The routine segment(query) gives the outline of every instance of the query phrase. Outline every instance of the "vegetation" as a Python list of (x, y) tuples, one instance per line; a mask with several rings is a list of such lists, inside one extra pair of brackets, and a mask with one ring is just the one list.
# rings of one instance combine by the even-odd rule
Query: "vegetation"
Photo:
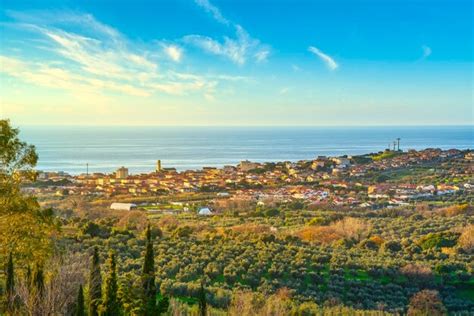
[(99, 307), (101, 304), (102, 292), (101, 288), (102, 286), (102, 282), (100, 266), (99, 261), (99, 256), (97, 247), (94, 247), (93, 254), (91, 260), (90, 270), (89, 275), (89, 316), (98, 316), (99, 312)]
[[(21, 181), (29, 181), (36, 158), (33, 148), (18, 140), (16, 131), (2, 121), (8, 130), (8, 141), (2, 143), (11, 152), (3, 157), (2, 181), (0, 237), (1, 241), (0, 258), (5, 266), (5, 273), (0, 275), (1, 313), (37, 315), (296, 315), (378, 315), (401, 314), (417, 315), (474, 314), (473, 216), (470, 205), (445, 201), (428, 207), (421, 204), (413, 208), (391, 208), (375, 210), (311, 207), (301, 200), (233, 212), (226, 212), (210, 217), (200, 217), (191, 213), (147, 216), (145, 211), (104, 213), (89, 212), (88, 206), (75, 201), (70, 208), (42, 208), (36, 199), (21, 192)], [(100, 263), (109, 254), (105, 265)]]

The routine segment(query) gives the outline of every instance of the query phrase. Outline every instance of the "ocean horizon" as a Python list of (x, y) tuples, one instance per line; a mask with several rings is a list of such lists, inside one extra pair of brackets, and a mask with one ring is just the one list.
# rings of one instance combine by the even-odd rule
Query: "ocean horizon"
[(199, 169), (206, 166), (217, 167), (236, 164), (243, 160), (249, 160), (257, 162), (280, 161), (295, 161), (309, 159), (322, 155), (327, 156), (356, 155), (383, 151), (399, 137), (401, 150), (431, 148), (452, 149), (473, 149), (473, 126), (465, 126), (323, 126), (319, 127), (307, 126), (208, 126), (168, 126), (164, 127), (146, 126), (21, 126), (20, 133), (22, 139), (36, 146), (39, 157), (37, 169), (44, 171), (63, 171), (73, 174), (86, 173), (87, 163), (89, 172), (111, 172), (122, 166), (128, 167), (131, 173), (145, 173), (153, 171), (157, 160), (161, 159), (163, 167), (173, 167), (178, 170)]

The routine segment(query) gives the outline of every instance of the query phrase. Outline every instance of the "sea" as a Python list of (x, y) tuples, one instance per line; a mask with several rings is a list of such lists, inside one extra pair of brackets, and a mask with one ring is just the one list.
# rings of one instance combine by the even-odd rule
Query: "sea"
[(451, 149), (473, 149), (474, 126), (416, 126), (354, 127), (153, 127), (149, 126), (131, 127), (115, 127), (21, 126), (20, 138), (36, 146), (39, 157), (37, 169), (44, 171), (62, 171), (72, 174), (99, 172), (111, 172), (122, 166), (127, 167), (131, 173), (146, 173), (154, 171), (157, 159), (161, 160), (162, 166), (181, 170), (195, 170), (206, 166), (213, 167), (221, 167), (225, 165), (235, 165), (244, 160), (259, 162), (295, 161), (324, 156), (357, 155), (382, 151), (400, 137), (400, 150), (432, 148)]

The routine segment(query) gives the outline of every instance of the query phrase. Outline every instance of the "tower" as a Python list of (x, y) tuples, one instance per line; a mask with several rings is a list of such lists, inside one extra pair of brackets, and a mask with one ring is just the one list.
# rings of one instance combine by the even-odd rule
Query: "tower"
[(127, 178), (129, 174), (128, 173), (128, 168), (126, 168), (122, 166), (121, 168), (117, 169), (116, 173), (115, 176), (116, 174), (116, 179), (125, 179)]
[(156, 165), (156, 172), (158, 172), (162, 171), (161, 162), (161, 160), (157, 160)]
[(400, 138), (397, 138), (397, 150), (400, 151)]

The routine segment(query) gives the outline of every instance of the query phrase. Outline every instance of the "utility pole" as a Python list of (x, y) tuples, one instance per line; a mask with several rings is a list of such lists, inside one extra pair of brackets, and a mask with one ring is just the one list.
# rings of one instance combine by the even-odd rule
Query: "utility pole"
[(396, 141), (394, 141), (393, 144), (393, 151), (395, 151), (396, 145)]
[(400, 138), (397, 138), (397, 150), (400, 151)]

